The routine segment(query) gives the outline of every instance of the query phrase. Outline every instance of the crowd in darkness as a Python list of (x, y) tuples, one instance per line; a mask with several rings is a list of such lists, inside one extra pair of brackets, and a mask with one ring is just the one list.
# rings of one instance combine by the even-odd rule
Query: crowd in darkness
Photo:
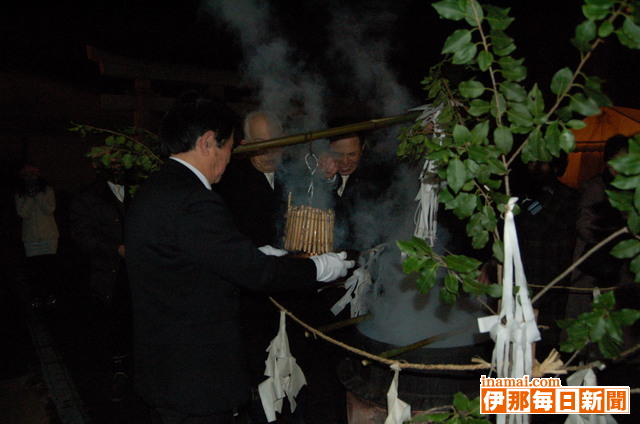
[[(231, 423), (241, 410), (253, 424), (265, 422), (258, 386), (264, 379), (265, 350), (278, 328), (278, 312), (267, 298), (276, 292), (290, 309), (316, 324), (326, 323), (327, 299), (317, 294), (319, 284), (337, 281), (355, 264), (342, 253), (329, 253), (308, 258), (293, 257), (283, 250), (281, 220), (285, 199), (281, 148), (264, 149), (245, 157), (230, 157), (233, 146), (279, 137), (284, 133), (279, 118), (265, 110), (247, 114), (243, 123), (224, 103), (187, 91), (166, 115), (160, 135), (166, 159), (162, 169), (144, 183), (134, 198), (128, 194), (126, 176), (119, 168), (107, 168), (95, 161), (96, 180), (75, 194), (68, 208), (69, 238), (89, 268), (85, 287), (108, 315), (109, 356), (112, 366), (110, 400), (120, 402), (135, 388), (149, 407), (151, 421), (157, 423)], [(605, 190), (610, 188), (616, 172), (609, 166), (577, 191), (558, 181), (568, 166), (565, 154), (548, 162), (530, 162), (514, 172), (514, 189), (521, 211), (516, 220), (525, 273), (535, 294), (591, 247), (625, 224), (625, 216), (607, 202)], [(54, 189), (46, 183), (37, 166), (29, 164), (20, 169), (20, 186), (15, 194), (15, 211), (22, 221), (22, 237), (33, 309), (44, 310), (58, 306), (62, 280), (69, 282), (57, 253), (60, 234), (55, 218), (56, 200)], [(338, 251), (363, 249), (354, 242), (352, 218), (359, 202), (373, 202), (390, 186), (390, 172), (381, 172), (366, 152), (364, 134), (350, 133), (332, 138), (320, 157), (316, 185), (336, 212), (336, 222), (347, 231), (336, 233)], [(617, 286), (621, 304), (630, 306), (637, 297), (628, 263), (608, 255), (606, 248), (565, 278), (560, 285), (586, 288)], [(548, 327), (538, 347), (544, 356), (563, 339), (554, 321), (588, 311), (593, 294), (558, 289), (533, 306), (540, 309), (539, 324)], [(617, 136), (606, 141), (604, 162), (627, 153), (627, 137)], [(289, 416), (289, 422), (305, 423), (310, 391), (304, 387), (298, 396), (298, 410)], [(312, 360), (301, 331), (293, 328), (289, 335), (302, 363)], [(337, 364), (329, 359), (325, 364), (331, 373)]]

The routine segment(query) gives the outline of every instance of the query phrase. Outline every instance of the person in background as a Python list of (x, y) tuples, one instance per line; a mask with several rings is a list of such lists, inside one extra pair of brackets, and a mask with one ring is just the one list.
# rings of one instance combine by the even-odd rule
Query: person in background
[[(547, 162), (533, 161), (526, 164), (526, 172), (520, 188), (516, 188), (521, 212), (515, 216), (519, 243), (524, 269), (528, 284), (536, 286), (531, 290), (534, 295), (544, 286), (551, 282), (572, 264), (576, 237), (575, 227), (577, 216), (578, 192), (558, 180), (565, 172), (569, 159), (564, 151), (560, 155)], [(567, 290), (552, 290), (538, 300), (534, 306), (539, 311), (538, 324), (542, 326), (542, 340), (537, 343), (537, 348), (544, 359), (553, 348), (558, 348), (560, 330), (555, 322), (564, 317), (567, 300)], [(569, 279), (565, 277), (563, 285), (567, 285)]]
[(110, 399), (115, 402), (124, 400), (128, 393), (131, 368), (129, 358), (131, 351), (131, 311), (130, 290), (124, 261), (125, 249), (123, 238), (125, 205), (129, 200), (124, 183), (125, 175), (119, 168), (106, 169), (99, 161), (94, 161), (93, 165), (97, 175), (96, 179), (78, 192), (71, 203), (69, 213), (71, 238), (90, 262), (90, 279), (89, 284), (90, 292), (97, 301), (108, 323), (107, 336), (111, 351), (112, 379)]
[[(335, 244), (340, 248), (360, 250), (374, 246), (364, 246), (357, 242), (356, 221), (359, 212), (371, 212), (367, 209), (375, 207), (375, 201), (381, 198), (385, 191), (390, 186), (392, 171), (382, 161), (375, 158), (364, 158), (365, 146), (364, 134), (354, 132), (336, 136), (329, 139), (329, 147), (327, 151), (320, 155), (319, 164), (320, 187), (324, 187), (330, 191), (329, 208), (332, 203), (336, 215)], [(331, 127), (344, 125), (343, 121), (334, 122)]]
[(314, 288), (315, 281), (330, 282), (344, 275), (355, 263), (345, 260), (346, 253), (328, 253), (308, 258), (276, 257), (285, 252), (270, 246), (257, 247), (238, 230), (224, 201), (210, 186), (220, 182), (230, 158), (238, 117), (222, 102), (189, 90), (180, 96), (164, 118), (161, 131), (161, 149), (169, 156), (162, 168), (144, 182), (131, 202), (125, 226), (126, 261), (132, 288), (134, 327), (134, 357), (136, 361), (136, 386), (143, 399), (150, 407), (152, 421), (158, 423), (207, 424), (232, 423), (235, 410), (250, 400), (250, 385), (243, 353), (239, 313), (239, 291), (241, 287), (258, 291), (301, 290)]
[(59, 233), (54, 214), (56, 206), (56, 200), (54, 191), (41, 176), (39, 169), (32, 165), (25, 165), (20, 171), (21, 185), (15, 196), (16, 213), (22, 218), (22, 239), (25, 251), (27, 272), (31, 295), (32, 307), (37, 308), (44, 306), (53, 306), (57, 301), (58, 282), (56, 281), (58, 268), (56, 255), (58, 247)]
[[(607, 162), (624, 155), (628, 152), (628, 138), (622, 135), (616, 135), (607, 140), (605, 144), (603, 158), (606, 165), (602, 173), (585, 182), (581, 188), (578, 210), (578, 218), (576, 223), (577, 237), (574, 258), (576, 260), (601, 241), (613, 233), (626, 225), (626, 216), (609, 203), (606, 190), (617, 190), (611, 185), (617, 173)], [(573, 273), (573, 286), (583, 288), (610, 287), (632, 282), (633, 279), (629, 271), (627, 261), (613, 257), (609, 252), (618, 243), (623, 240), (622, 235), (601, 248), (580, 265)], [(567, 318), (577, 317), (581, 313), (591, 311), (592, 295), (591, 291), (570, 295), (567, 311)]]
[[(278, 228), (280, 220), (283, 216), (284, 199), (282, 185), (277, 171), (282, 159), (282, 148), (257, 151), (248, 157), (232, 157), (220, 182), (212, 186), (213, 190), (223, 198), (239, 231), (252, 241), (255, 247), (269, 245), (280, 248), (282, 243)], [(249, 411), (252, 423), (267, 423), (257, 389), (258, 385), (265, 379), (264, 371), (267, 354), (266, 349), (278, 330), (279, 316), (278, 311), (268, 298), (270, 294), (262, 293), (240, 288), (240, 318), (252, 389), (252, 397)], [(283, 136), (282, 126), (279, 119), (274, 115), (265, 111), (255, 111), (246, 115), (243, 125), (244, 136), (239, 144), (255, 143)], [(292, 334), (297, 329), (293, 328), (288, 330), (290, 341)], [(294, 348), (293, 352), (299, 361), (299, 352)], [(285, 293), (279, 293), (277, 297), (280, 302)], [(302, 408), (298, 407), (296, 412), (301, 413)]]
[[(278, 223), (284, 212), (283, 207), (284, 198), (282, 185), (277, 171), (282, 159), (282, 147), (258, 151), (248, 157), (238, 158), (232, 158), (221, 181), (213, 186), (213, 190), (224, 199), (232, 213), (232, 217), (239, 230), (253, 241), (256, 247), (267, 245), (278, 247), (282, 244), (278, 234)], [(272, 114), (264, 111), (256, 111), (248, 114), (244, 121), (244, 137), (240, 144), (253, 143), (279, 137), (283, 135), (282, 127), (278, 118)]]

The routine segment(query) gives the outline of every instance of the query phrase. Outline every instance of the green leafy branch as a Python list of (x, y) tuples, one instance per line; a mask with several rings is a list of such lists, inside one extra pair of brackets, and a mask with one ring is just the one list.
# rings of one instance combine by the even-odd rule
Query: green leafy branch
[(581, 350), (591, 342), (596, 343), (601, 353), (607, 358), (617, 358), (620, 354), (620, 346), (623, 341), (623, 334), (622, 327), (634, 324), (640, 317), (640, 310), (626, 309), (615, 310), (615, 298), (613, 292), (608, 292), (595, 297), (592, 312), (584, 313), (576, 318), (558, 321), (558, 325), (566, 330), (568, 336), (566, 341), (560, 344), (560, 351), (571, 352)]
[(485, 415), (480, 414), (480, 398), (469, 399), (465, 394), (459, 392), (454, 395), (453, 405), (445, 407), (439, 407), (426, 413), (415, 416), (409, 423), (430, 423), (453, 424), (489, 424), (490, 422)]
[(415, 237), (408, 241), (397, 241), (398, 248), (408, 256), (403, 263), (403, 272), (408, 274), (418, 272), (418, 278), (416, 284), (419, 293), (427, 293), (433, 288), (438, 279), (438, 273), (440, 268), (446, 269), (447, 273), (444, 279), (444, 284), (439, 294), (441, 300), (450, 305), (454, 305), (461, 291), (474, 295), (488, 295), (498, 299), (502, 293), (502, 285), (494, 284), (487, 285), (477, 282), (480, 271), (481, 261), (462, 255), (439, 255), (421, 238)]
[(139, 183), (159, 168), (162, 163), (160, 156), (156, 153), (158, 149), (158, 136), (148, 131), (139, 132), (132, 128), (128, 128), (121, 131), (117, 131), (80, 124), (76, 124), (68, 131), (77, 132), (84, 138), (90, 135), (104, 136), (104, 144), (92, 147), (86, 155), (113, 175), (122, 175), (131, 193), (135, 193)]

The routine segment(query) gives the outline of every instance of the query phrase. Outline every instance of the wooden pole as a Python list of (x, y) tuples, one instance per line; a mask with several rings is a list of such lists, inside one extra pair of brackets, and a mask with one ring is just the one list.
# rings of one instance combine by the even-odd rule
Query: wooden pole
[(237, 154), (246, 153), (262, 149), (287, 146), (309, 142), (316, 139), (326, 138), (348, 133), (375, 129), (384, 127), (403, 122), (413, 121), (420, 115), (421, 111), (412, 111), (407, 113), (390, 117), (371, 120), (313, 132), (304, 133), (276, 138), (259, 142), (245, 144), (239, 146), (234, 149), (233, 154)]

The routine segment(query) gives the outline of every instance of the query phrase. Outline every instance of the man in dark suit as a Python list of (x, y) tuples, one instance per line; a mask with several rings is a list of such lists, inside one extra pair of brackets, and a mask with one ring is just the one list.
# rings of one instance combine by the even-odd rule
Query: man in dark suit
[(358, 242), (358, 234), (356, 234), (356, 223), (359, 213), (371, 214), (377, 205), (375, 203), (391, 184), (391, 169), (381, 161), (373, 158), (367, 158), (366, 163), (362, 160), (365, 149), (363, 134), (354, 132), (336, 136), (330, 139), (328, 151), (321, 155), (319, 160), (321, 181), (318, 186), (328, 188), (331, 192), (331, 198), (336, 216), (335, 241), (339, 249), (352, 249), (359, 250), (373, 247), (373, 245), (364, 245)]
[(161, 147), (170, 157), (161, 170), (150, 176), (137, 192), (129, 210), (125, 230), (126, 259), (132, 288), (137, 389), (152, 409), (152, 419), (159, 423), (232, 423), (234, 409), (248, 401), (250, 392), (243, 356), (239, 325), (238, 287), (262, 291), (312, 288), (314, 281), (331, 281), (344, 274), (354, 263), (343, 259), (347, 255), (330, 253), (306, 259), (267, 256), (238, 231), (222, 198), (211, 190), (211, 185), (220, 181), (230, 158), (237, 119), (234, 113), (220, 102), (202, 97), (197, 92), (187, 92), (181, 96), (164, 118), (161, 133)]
[[(277, 172), (282, 158), (282, 148), (273, 148), (259, 151), (248, 157), (232, 158), (220, 183), (216, 184), (213, 188), (224, 199), (232, 213), (232, 217), (239, 230), (253, 241), (255, 246), (271, 245), (278, 248), (283, 243), (278, 238), (278, 222), (285, 212), (282, 208), (284, 204), (283, 188)], [(248, 114), (244, 121), (244, 137), (240, 144), (258, 142), (282, 136), (283, 132), (279, 120), (272, 114), (262, 111), (257, 111)]]
[(124, 185), (124, 173), (116, 168), (110, 170), (106, 169), (97, 161), (94, 166), (97, 172), (97, 179), (86, 186), (76, 195), (71, 203), (69, 213), (71, 237), (76, 245), (88, 258), (90, 266), (90, 292), (99, 302), (98, 306), (103, 308), (109, 328), (107, 335), (111, 350), (113, 374), (110, 397), (111, 401), (122, 401), (126, 397), (129, 385), (128, 380), (131, 369), (128, 359), (131, 351), (131, 315), (130, 292), (124, 261), (125, 250), (124, 245), (124, 226), (125, 200), (129, 200)]

